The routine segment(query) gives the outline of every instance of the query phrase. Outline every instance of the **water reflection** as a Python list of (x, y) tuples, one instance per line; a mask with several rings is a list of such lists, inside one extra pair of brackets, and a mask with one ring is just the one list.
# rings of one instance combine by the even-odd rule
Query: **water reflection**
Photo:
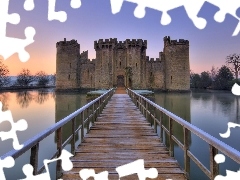
[(35, 102), (39, 103), (37, 104), (42, 104), (49, 99), (49, 94), (48, 90), (39, 90), (36, 97), (34, 98), (35, 100)]
[[(154, 96), (154, 98), (151, 98), (152, 101), (169, 111), (173, 113), (187, 121), (191, 123), (191, 117), (190, 112), (191, 114), (190, 105), (190, 100), (191, 98), (190, 93), (156, 93)], [(183, 144), (183, 138), (184, 140), (183, 133), (183, 128), (179, 124), (174, 122), (173, 125), (173, 133)], [(164, 126), (168, 128), (169, 124), (168, 121), (168, 117), (164, 115), (163, 118), (163, 122)], [(165, 138), (166, 144), (169, 145), (168, 138)], [(161, 114), (157, 113), (157, 116), (160, 117), (160, 115)], [(189, 138), (189, 143), (191, 143), (191, 138)], [(164, 134), (165, 137), (167, 137), (167, 134)]]
[(240, 123), (240, 116), (239, 97), (234, 95), (230, 92), (218, 91), (207, 91), (203, 92), (199, 91), (193, 91), (192, 95), (192, 99), (194, 104), (198, 103), (201, 106), (198, 108), (209, 108), (213, 111), (211, 112), (218, 113), (222, 113), (229, 118), (228, 119), (229, 122)]
[(9, 93), (0, 93), (0, 100), (2, 103), (2, 111), (4, 111), (8, 110), (9, 103), (8, 105), (9, 97)]
[[(83, 106), (87, 103), (86, 94), (84, 93), (77, 93), (79, 94), (73, 93), (55, 93), (55, 122), (57, 122), (64, 118), (75, 111)], [(63, 127), (63, 141), (65, 141), (72, 133), (72, 126), (70, 122)], [(80, 115), (76, 117), (76, 121), (77, 127), (80, 125), (81, 119)], [(77, 133), (76, 140), (80, 139), (79, 138), (78, 135)], [(56, 140), (56, 134), (55, 136), (55, 142)]]
[(32, 92), (28, 91), (20, 91), (22, 92), (17, 92), (16, 96), (16, 100), (17, 102), (21, 107), (22, 108), (27, 108), (30, 104), (31, 102), (34, 98)]

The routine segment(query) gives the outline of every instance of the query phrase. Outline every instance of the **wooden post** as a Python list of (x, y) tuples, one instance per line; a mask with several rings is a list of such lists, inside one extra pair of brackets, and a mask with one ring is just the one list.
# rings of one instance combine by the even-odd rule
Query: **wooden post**
[(76, 137), (75, 133), (76, 127), (76, 116), (73, 120), (72, 118), (72, 135), (73, 137), (71, 141), (71, 152), (74, 156), (75, 154), (75, 144), (76, 138), (74, 137)]
[[(58, 153), (57, 157), (59, 157), (61, 155), (62, 149), (62, 128), (61, 126), (58, 130), (57, 128), (56, 134), (57, 132), (57, 147)], [(57, 161), (56, 170), (56, 177), (58, 178), (62, 176), (62, 173), (61, 160), (59, 160)]]
[(95, 112), (95, 106), (94, 108), (95, 104), (96, 103), (93, 103), (92, 108), (92, 120), (94, 124), (95, 120), (95, 115), (94, 110)]
[(37, 175), (38, 173), (38, 157), (39, 147), (39, 143), (36, 144), (36, 145), (31, 148), (30, 163), (34, 169), (33, 170), (33, 175)]
[(90, 117), (89, 119), (90, 115), (89, 112), (89, 108), (87, 108), (87, 119), (88, 119), (86, 123), (87, 123), (87, 133), (89, 133), (89, 129)]
[(145, 114), (146, 119), (147, 117), (147, 104), (146, 100), (143, 100), (144, 102)]
[(211, 176), (211, 180), (214, 180), (215, 178), (219, 173), (219, 166), (215, 161), (214, 159), (215, 155), (219, 154), (218, 153), (218, 150), (214, 147), (210, 145), (209, 144), (210, 148), (210, 168)]
[(163, 130), (162, 126), (163, 118), (163, 112), (160, 112), (160, 139), (162, 143), (163, 141)]
[(184, 140), (184, 169), (185, 175), (187, 179), (190, 179), (190, 159), (188, 155), (187, 156), (187, 152), (189, 148), (189, 130), (184, 127), (183, 126)]
[(156, 117), (157, 119), (156, 114), (156, 107), (154, 107), (154, 132), (157, 133), (157, 126)]
[(173, 121), (169, 116), (169, 152), (171, 157), (174, 157), (174, 143), (171, 136), (173, 135)]
[(81, 112), (81, 117), (82, 115), (81, 122), (81, 127), (82, 125), (81, 132), (81, 144), (83, 142), (84, 136), (84, 119), (85, 121), (84, 116), (84, 112), (85, 111)]

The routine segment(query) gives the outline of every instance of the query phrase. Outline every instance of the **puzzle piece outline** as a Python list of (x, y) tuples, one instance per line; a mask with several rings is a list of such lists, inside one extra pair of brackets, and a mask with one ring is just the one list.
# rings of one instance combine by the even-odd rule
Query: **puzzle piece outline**
[(50, 178), (50, 174), (48, 166), (49, 163), (54, 162), (58, 160), (62, 160), (61, 164), (62, 168), (64, 171), (68, 171), (72, 169), (73, 168), (73, 164), (70, 159), (70, 157), (75, 156), (67, 151), (68, 150), (63, 149), (61, 152), (61, 155), (57, 158), (51, 159), (53, 160), (44, 159), (44, 161), (43, 161), (46, 171), (47, 172), (36, 175), (33, 175), (33, 168), (31, 164), (25, 164), (22, 168), (24, 175), (25, 173), (26, 178), (20, 180), (43, 180), (41, 179), (47, 180), (51, 180)]
[(14, 161), (13, 157), (9, 156), (3, 159), (0, 158), (0, 179), (2, 180), (6, 180), (5, 174), (3, 170), (3, 168), (10, 168), (14, 166), (15, 164), (15, 159)]
[(240, 31), (240, 17), (237, 16), (236, 11), (240, 6), (240, 2), (239, 0), (231, 1), (231, 3), (228, 2), (230, 1), (208, 0), (200, 0), (196, 1), (188, 0), (180, 0), (176, 1), (174, 0), (170, 0), (166, 1), (162, 0), (156, 1), (158, 0), (150, 0), (146, 1), (140, 0), (110, 0), (112, 12), (114, 14), (120, 12), (122, 6), (124, 1), (137, 4), (137, 6), (134, 11), (134, 16), (137, 18), (143, 18), (145, 15), (145, 8), (148, 8), (156, 10), (162, 12), (162, 16), (160, 22), (163, 25), (167, 25), (171, 23), (171, 18), (167, 11), (169, 11), (182, 6), (184, 7), (189, 18), (198, 29), (203, 29), (206, 27), (207, 23), (206, 19), (202, 18), (203, 17), (198, 17), (198, 14), (205, 2), (208, 2), (213, 5), (219, 7), (219, 11), (215, 13), (214, 17), (215, 21), (220, 23), (224, 21), (227, 14), (231, 15), (239, 21), (232, 35), (233, 36), (237, 36)]
[(28, 128), (28, 124), (27, 124), (26, 120), (22, 119), (15, 122), (13, 120), (11, 111), (9, 110), (3, 112), (2, 109), (2, 105), (3, 107), (1, 100), (0, 103), (0, 123), (6, 121), (8, 121), (11, 125), (11, 130), (7, 131), (8, 132), (1, 131), (0, 133), (0, 137), (2, 141), (9, 139), (13, 139), (13, 143), (12, 141), (13, 147), (16, 151), (17, 150), (21, 149), (23, 146), (22, 144), (20, 145), (17, 135), (17, 131), (23, 131), (27, 129)]
[(7, 23), (14, 24), (16, 24), (15, 25), (20, 23), (20, 18), (19, 14), (15, 13), (11, 14), (8, 14), (9, 2), (9, 0), (1, 0), (0, 3), (0, 18), (1, 16), (0, 23), (0, 50), (0, 55), (2, 55), (4, 59), (6, 59), (13, 55), (13, 54), (18, 53), (18, 56), (21, 62), (26, 62), (30, 57), (29, 53), (25, 50), (26, 47), (34, 42), (34, 37), (36, 32), (34, 28), (32, 27), (26, 27), (25, 29), (25, 33), (26, 39), (20, 39), (6, 36)]

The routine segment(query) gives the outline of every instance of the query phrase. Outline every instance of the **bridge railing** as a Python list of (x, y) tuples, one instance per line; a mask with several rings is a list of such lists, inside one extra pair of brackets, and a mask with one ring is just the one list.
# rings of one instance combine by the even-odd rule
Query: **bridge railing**
[[(163, 140), (163, 134), (164, 130), (168, 136), (169, 146), (169, 150), (170, 156), (174, 156), (174, 142), (183, 150), (184, 156), (184, 171), (187, 178), (189, 179), (190, 169), (190, 159), (212, 180), (219, 174), (219, 165), (215, 162), (214, 158), (218, 153), (220, 151), (227, 156), (240, 165), (240, 152), (207, 133), (188, 122), (165, 109), (151, 101), (143, 96), (138, 94), (130, 89), (126, 89), (129, 95), (135, 104), (140, 110), (147, 119), (152, 118), (154, 126), (154, 130), (157, 134), (157, 123), (160, 128), (160, 139)], [(203, 165), (203, 164), (190, 150), (189, 137), (191, 133), (195, 134), (209, 145), (210, 169)], [(183, 144), (173, 133), (173, 123), (179, 124), (183, 129)], [(163, 115), (166, 115), (168, 118), (168, 127), (165, 126), (163, 122)], [(155, 114), (160, 113), (159, 119)], [(151, 113), (151, 109), (153, 109)]]
[[(12, 150), (0, 157), (0, 159), (4, 159), (9, 156), (13, 157), (15, 159), (19, 157), (23, 154), (29, 150), (31, 150), (30, 160), (30, 164), (34, 167), (33, 175), (41, 174), (45, 169), (44, 165), (40, 168), (38, 168), (38, 158), (40, 142), (51, 135), (52, 133), (56, 132), (56, 142), (57, 148), (56, 152), (52, 155), (51, 159), (53, 159), (60, 156), (62, 149), (69, 143), (71, 143), (71, 153), (75, 155), (75, 150), (76, 136), (80, 130), (81, 138), (81, 143), (84, 137), (84, 128), (87, 123), (89, 125), (90, 119), (93, 123), (99, 114), (100, 114), (110, 98), (113, 94), (115, 90), (111, 89), (99, 97), (90, 102), (74, 112), (61, 120), (47, 129), (38, 134), (32, 138), (23, 143), (23, 147), (19, 150)], [(70, 136), (63, 142), (62, 136), (63, 134), (63, 126), (70, 122), (72, 131)], [(57, 161), (56, 174), (57, 178), (61, 176), (61, 162)], [(79, 115), (81, 120), (79, 127), (77, 125), (76, 120)], [(87, 131), (89, 131), (89, 126), (87, 126)]]

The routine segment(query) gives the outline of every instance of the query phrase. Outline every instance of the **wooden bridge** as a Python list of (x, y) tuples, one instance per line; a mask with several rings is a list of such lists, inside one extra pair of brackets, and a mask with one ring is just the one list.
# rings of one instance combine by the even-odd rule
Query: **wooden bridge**
[[(39, 147), (42, 140), (54, 133), (56, 141), (56, 152), (52, 155), (50, 159), (54, 159), (60, 156), (63, 149), (70, 143), (71, 153), (75, 155), (71, 159), (74, 165), (72, 171), (62, 172), (61, 160), (56, 162), (56, 179), (61, 178), (65, 180), (81, 179), (79, 173), (83, 169), (94, 169), (96, 173), (108, 171), (108, 179), (119, 179), (119, 175), (116, 168), (133, 162), (140, 159), (144, 159), (144, 166), (147, 171), (150, 168), (156, 168), (158, 172), (158, 177), (154, 179), (165, 180), (173, 180), (190, 179), (190, 159), (206, 174), (209, 179), (214, 180), (219, 173), (219, 166), (214, 160), (215, 155), (220, 152), (234, 161), (240, 164), (240, 152), (215, 138), (193, 125), (163, 108), (144, 97), (129, 89), (110, 89), (110, 90), (45, 130), (25, 142), (23, 148), (19, 150), (13, 150), (0, 157), (0, 159), (4, 159), (9, 156), (15, 159), (29, 150), (31, 151), (30, 160), (30, 164), (34, 167), (33, 175), (37, 175), (42, 173), (46, 167), (44, 165), (39, 168)], [(192, 133), (209, 145), (209, 169), (191, 152), (189, 140)], [(180, 168), (179, 164), (174, 158), (174, 142), (183, 152), (183, 159), (184, 167)], [(71, 125), (71, 134), (63, 143), (63, 128), (66, 124)], [(174, 126), (182, 127), (183, 136), (183, 140), (179, 140), (174, 131)], [(126, 179), (133, 180), (138, 179), (137, 173), (132, 175), (123, 177), (121, 180)], [(76, 135), (81, 136), (81, 142), (76, 149)], [(164, 138), (169, 142), (167, 148), (162, 141)], [(94, 125), (89, 129), (90, 122)], [(149, 121), (152, 122), (153, 128), (150, 126)], [(46, 153), (46, 158), (49, 159), (49, 154)], [(160, 134), (158, 138), (157, 132)]]
[[(91, 128), (89, 132), (85, 137), (82, 143), (77, 148), (76, 153), (72, 160), (74, 167), (71, 171), (64, 173), (62, 179), (75, 179), (79, 178), (79, 171), (84, 168), (94, 169), (96, 173), (107, 171), (109, 172), (109, 179), (119, 179), (118, 175), (115, 169), (117, 167), (140, 159), (144, 159), (146, 169), (152, 168), (156, 168), (159, 174), (157, 179), (161, 180), (170, 179), (182, 180), (186, 179), (184, 175), (184, 171), (180, 169), (178, 163), (174, 158), (169, 156), (169, 152), (165, 145), (161, 141), (139, 110), (134, 104), (129, 96), (126, 94), (114, 94), (102, 112), (97, 118), (97, 120)], [(139, 176), (133, 173), (135, 175), (127, 176), (120, 179), (130, 179), (137, 180)], [(122, 90), (117, 90), (116, 93), (122, 93)]]

